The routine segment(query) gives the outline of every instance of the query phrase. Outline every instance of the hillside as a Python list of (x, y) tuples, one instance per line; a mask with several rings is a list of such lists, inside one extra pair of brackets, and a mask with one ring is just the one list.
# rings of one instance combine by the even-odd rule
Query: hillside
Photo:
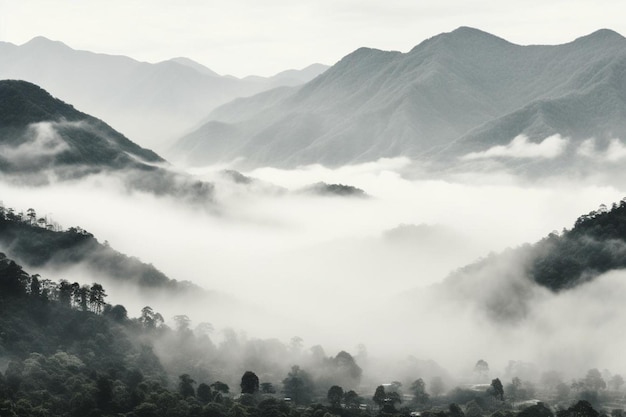
[(129, 190), (139, 190), (161, 195), (177, 196), (195, 202), (210, 202), (213, 197), (213, 185), (186, 175), (174, 172), (166, 161), (152, 151), (139, 146), (100, 120), (77, 110), (71, 105), (53, 97), (38, 86), (24, 81), (12, 80), (1, 80), (0, 88), (0, 172), (5, 180), (22, 185), (45, 185), (53, 181), (73, 180), (93, 174), (115, 174)]
[(90, 116), (55, 98), (36, 85), (24, 81), (0, 80), (0, 144), (4, 151), (0, 158), (0, 166), (5, 173), (17, 172), (66, 165), (87, 165), (95, 167), (117, 169), (134, 167), (148, 169), (148, 163), (164, 163), (163, 159), (153, 152), (138, 146), (100, 120)]
[(108, 277), (121, 283), (135, 285), (141, 288), (165, 289), (176, 292), (199, 291), (198, 287), (188, 282), (179, 282), (169, 278), (153, 266), (143, 263), (139, 259), (127, 256), (98, 241), (93, 235), (79, 228), (74, 227), (67, 230), (53, 230), (54, 227), (38, 221), (35, 210), (30, 211), (25, 217), (12, 210), (0, 206), (0, 247), (5, 254), (19, 262), (32, 268), (49, 267), (62, 270), (79, 265), (92, 275)]
[(440, 297), (451, 297), (459, 303), (474, 303), (494, 321), (510, 324), (537, 313), (533, 308), (538, 299), (544, 299), (550, 294), (557, 296), (573, 291), (593, 297), (593, 291), (587, 293), (582, 285), (593, 282), (603, 274), (626, 269), (626, 199), (615, 205), (609, 210), (603, 206), (598, 210), (580, 217), (571, 230), (551, 234), (537, 243), (529, 244), (497, 254), (491, 254), (485, 258), (451, 273), (441, 284), (432, 289)]
[[(520, 46), (476, 29), (463, 27), (424, 41), (407, 53), (361, 48), (346, 56), (323, 74), (298, 89), (281, 96), (267, 95), (238, 100), (214, 111), (205, 125), (181, 139), (175, 148), (180, 158), (197, 165), (243, 159), (240, 165), (254, 167), (266, 165), (288, 167), (316, 163), (332, 166), (376, 160), (382, 157), (408, 156), (444, 168), (456, 165), (468, 154), (484, 152), (493, 147), (507, 145), (517, 136), (525, 134), (533, 144), (557, 133), (571, 138), (570, 147), (580, 146), (584, 139), (596, 138), (598, 151), (605, 150), (609, 140), (626, 131), (625, 76), (626, 40), (614, 31), (602, 30), (566, 44), (553, 46)], [(478, 159), (489, 159), (479, 155), (466, 163), (476, 165)], [(515, 161), (518, 155), (508, 153), (508, 161)]]
[(116, 129), (144, 146), (162, 150), (164, 144), (187, 132), (214, 108), (238, 97), (249, 96), (275, 87), (300, 84), (313, 78), (324, 70), (326, 66), (308, 68), (288, 76), (279, 74), (275, 77), (242, 79), (219, 75), (198, 63), (186, 58), (177, 58), (157, 63), (140, 62), (128, 57), (101, 54), (73, 49), (65, 44), (42, 37), (37, 37), (21, 46), (0, 42), (0, 79), (22, 79), (39, 85), (51, 93), (108, 122)]
[(531, 250), (531, 256), (529, 266), (529, 276), (537, 283), (555, 291), (571, 288), (593, 279), (599, 275), (608, 271), (626, 268), (626, 199), (622, 199), (619, 205), (615, 204), (609, 211), (604, 205), (599, 210), (580, 217), (573, 228), (560, 235), (551, 235), (534, 245)]

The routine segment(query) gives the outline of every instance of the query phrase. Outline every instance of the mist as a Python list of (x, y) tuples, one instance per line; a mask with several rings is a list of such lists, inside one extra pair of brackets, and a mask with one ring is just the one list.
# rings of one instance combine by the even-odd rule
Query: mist
[[(244, 173), (251, 181), (236, 181), (218, 166), (192, 170), (194, 175), (215, 185), (215, 201), (193, 204), (174, 197), (127, 190), (117, 177), (100, 174), (74, 181), (58, 182), (46, 187), (19, 187), (3, 181), (0, 185), (0, 195), (5, 205), (21, 211), (33, 207), (65, 227), (80, 226), (117, 250), (151, 264), (173, 279), (191, 281), (207, 290), (207, 295), (178, 297), (156, 292), (143, 292), (103, 276), (89, 275), (80, 265), (68, 271), (50, 267), (27, 272), (87, 283), (103, 281), (111, 304), (124, 304), (132, 317), (148, 304), (170, 323), (174, 315), (187, 314), (194, 324), (209, 322), (217, 329), (231, 328), (245, 333), (251, 338), (276, 338), (286, 344), (294, 336), (302, 337), (305, 346), (322, 345), (328, 353), (346, 350), (355, 353), (359, 344), (365, 344), (372, 364), (378, 360), (397, 364), (408, 356), (433, 360), (458, 375), (470, 372), (477, 359), (485, 358), (495, 370), (503, 370), (511, 359), (560, 369), (619, 368), (619, 352), (626, 344), (617, 327), (626, 317), (626, 311), (621, 305), (626, 287), (620, 273), (611, 273), (576, 289), (555, 294), (524, 279), (516, 258), (462, 280), (447, 278), (450, 273), (487, 255), (537, 241), (554, 231), (572, 227), (576, 217), (626, 196), (624, 183), (611, 186), (564, 178), (530, 182), (504, 172), (468, 173), (447, 178), (431, 178), (418, 175), (419, 167), (405, 157), (331, 169), (315, 165), (292, 170), (264, 168)], [(355, 186), (365, 191), (367, 198), (325, 196), (299, 191), (318, 181)], [(565, 356), (564, 346), (577, 346)]]

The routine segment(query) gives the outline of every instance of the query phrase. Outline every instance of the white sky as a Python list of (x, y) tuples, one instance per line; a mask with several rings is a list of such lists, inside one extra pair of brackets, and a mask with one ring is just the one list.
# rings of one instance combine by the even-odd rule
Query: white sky
[(304, 67), (315, 62), (332, 64), (358, 47), (365, 46), (388, 50), (407, 51), (426, 38), (464, 26), (476, 27), (519, 44), (554, 44), (567, 42), (601, 28), (610, 28), (626, 36), (626, 2), (619, 0), (436, 0), (178, 0), (0, 0), (0, 40), (20, 45), (38, 35), (61, 41), (76, 49), (129, 56), (143, 61), (156, 62), (178, 56), (188, 56), (221, 74), (244, 75), (271, 75), (284, 69)]

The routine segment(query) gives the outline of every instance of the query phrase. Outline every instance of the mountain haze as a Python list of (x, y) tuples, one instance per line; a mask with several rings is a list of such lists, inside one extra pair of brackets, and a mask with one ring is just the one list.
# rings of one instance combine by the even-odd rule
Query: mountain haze
[(212, 200), (213, 185), (199, 181), (188, 175), (174, 172), (166, 161), (152, 151), (141, 147), (134, 143), (102, 121), (77, 110), (73, 106), (55, 98), (38, 86), (25, 81), (2, 80), (0, 87), (0, 172), (12, 183), (32, 185), (46, 185), (52, 181), (82, 178), (92, 174), (116, 174), (128, 189), (145, 191), (159, 195), (173, 195), (203, 202)]
[(188, 131), (215, 107), (241, 96), (247, 96), (282, 85), (292, 85), (307, 81), (324, 70), (324, 65), (312, 72), (306, 69), (289, 78), (281, 76), (267, 78), (259, 77), (244, 79), (220, 75), (198, 63), (187, 58), (177, 58), (153, 64), (134, 60), (128, 57), (101, 54), (73, 49), (61, 42), (38, 37), (22, 45), (0, 42), (0, 79), (22, 79), (39, 85), (64, 100), (71, 102), (91, 114), (108, 121), (114, 127), (144, 146), (156, 148)]
[[(626, 39), (611, 30), (601, 30), (564, 45), (548, 46), (520, 46), (476, 29), (462, 27), (452, 32), (439, 35), (424, 41), (407, 53), (361, 48), (346, 56), (320, 76), (301, 87), (278, 95), (261, 95), (236, 101), (213, 111), (206, 124), (180, 140), (175, 148), (179, 156), (194, 165), (245, 159), (241, 164), (253, 167), (267, 165), (287, 167), (316, 163), (332, 166), (376, 160), (382, 157), (406, 156), (447, 166), (468, 154), (484, 152), (495, 146), (507, 146), (518, 136), (523, 135), (529, 144), (536, 144), (553, 135), (560, 134), (573, 149), (592, 137), (598, 153), (605, 151), (611, 140), (626, 134), (626, 83)], [(490, 155), (475, 154), (465, 160), (473, 163)]]
[(138, 146), (100, 120), (90, 116), (55, 98), (36, 85), (24, 81), (6, 80), (0, 82), (0, 144), (5, 150), (0, 158), (0, 166), (5, 173), (38, 170), (53, 166), (76, 165), (117, 169), (121, 168), (140, 167), (146, 168), (149, 164), (166, 162), (155, 153)]

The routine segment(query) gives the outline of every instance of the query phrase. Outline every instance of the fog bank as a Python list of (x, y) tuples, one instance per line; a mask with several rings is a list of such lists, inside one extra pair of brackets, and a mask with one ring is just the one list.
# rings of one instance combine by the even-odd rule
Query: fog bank
[[(215, 184), (215, 206), (191, 205), (175, 198), (128, 191), (115, 179), (101, 175), (39, 188), (16, 187), (2, 182), (0, 192), (4, 204), (22, 211), (32, 207), (67, 227), (78, 225), (119, 251), (153, 264), (171, 278), (191, 281), (216, 293), (213, 302), (181, 302), (168, 297), (139, 298), (128, 288), (109, 287), (109, 302), (126, 304), (132, 316), (147, 302), (168, 320), (175, 314), (187, 314), (194, 323), (211, 322), (216, 329), (237, 326), (253, 337), (276, 338), (286, 342), (294, 336), (302, 337), (307, 345), (323, 344), (329, 352), (342, 349), (355, 351), (358, 343), (364, 343), (373, 356), (410, 354), (460, 371), (482, 357), (493, 358), (495, 366), (504, 367), (510, 358), (564, 366), (590, 360), (613, 363), (619, 358), (617, 348), (587, 343), (567, 356), (559, 354), (563, 345), (579, 344), (590, 333), (595, 341), (612, 334), (626, 311), (611, 309), (622, 289), (615, 274), (561, 295), (553, 295), (540, 288), (501, 274), (485, 275), (466, 290), (451, 293), (440, 284), (449, 273), (489, 253), (536, 241), (555, 230), (572, 227), (576, 217), (626, 196), (624, 185), (607, 186), (564, 178), (530, 183), (502, 173), (461, 175), (447, 179), (417, 178), (406, 173), (411, 171), (411, 161), (399, 158), (334, 169), (314, 166), (288, 171), (265, 168), (243, 174), (259, 180), (238, 182), (223, 174), (221, 166), (195, 170), (194, 174)], [(509, 284), (525, 295), (520, 308), (528, 309), (525, 318), (505, 327), (484, 312), (486, 288), (500, 288), (498, 282), (504, 286), (493, 296), (504, 303), (511, 299)], [(291, 192), (320, 181), (363, 188), (369, 198), (332, 197)], [(595, 292), (612, 295), (606, 303)], [(601, 322), (613, 310), (614, 318)]]

